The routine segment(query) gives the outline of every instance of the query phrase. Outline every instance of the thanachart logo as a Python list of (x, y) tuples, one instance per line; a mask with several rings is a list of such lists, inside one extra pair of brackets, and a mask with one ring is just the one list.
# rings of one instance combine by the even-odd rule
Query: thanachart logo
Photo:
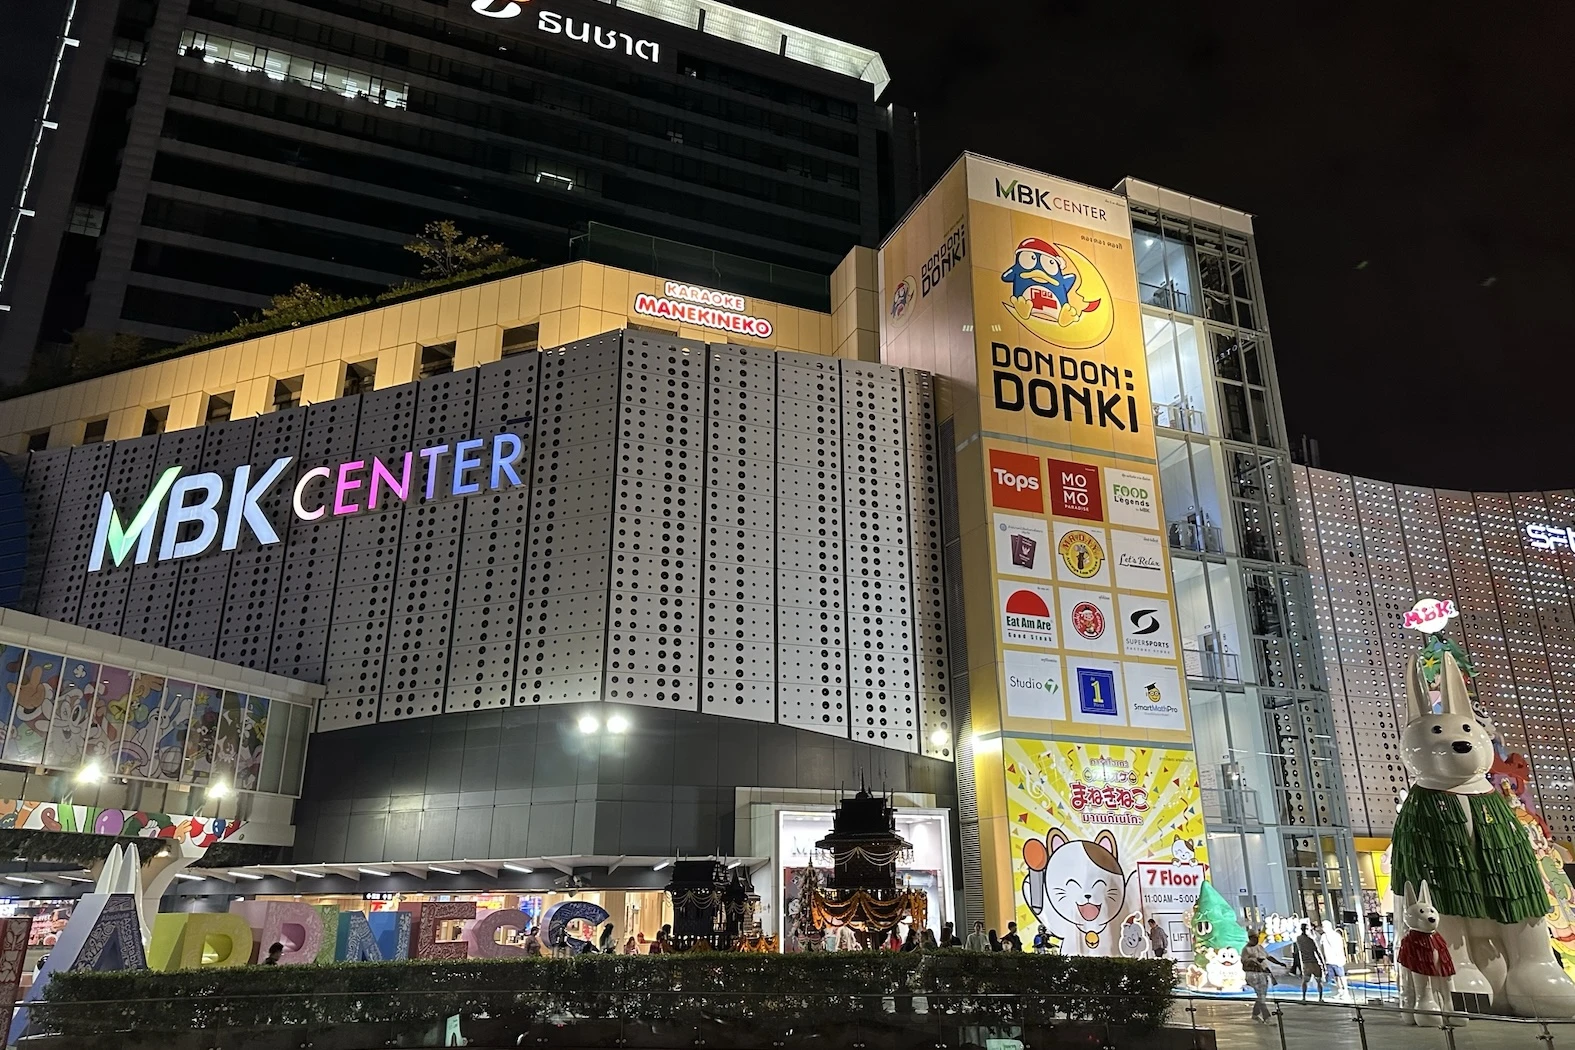
[[(595, 45), (610, 51), (624, 50), (625, 54), (655, 63), (659, 62), (659, 42), (634, 38), (630, 34), (609, 29), (548, 10), (542, 10), (538, 12), (537, 30), (552, 35), (561, 35), (578, 42)], [(486, 17), (500, 19), (511, 19), (520, 15), (529, 0), (472, 0), (471, 7), (474, 12)]]
[[(163, 522), (156, 561), (186, 558), (206, 553), (218, 538), (224, 552), (238, 548), (243, 524), (263, 547), (280, 542), (280, 536), (260, 504), (292, 464), (294, 457), (280, 457), (253, 481), (253, 465), (238, 466), (228, 480), (214, 471), (182, 476), (183, 466), (171, 466), (164, 471), (129, 522), (123, 523), (111, 492), (104, 492), (89, 561), (89, 572), (102, 570), (106, 551), (113, 566), (122, 565), (135, 545), (135, 564), (144, 564), (153, 558), (153, 543), (161, 510)], [(471, 475), (490, 469), (488, 491), (524, 485), (516, 467), (526, 448), (520, 436), (503, 432), (490, 439), (490, 464), (486, 462), (487, 439), (474, 439), (408, 451), (402, 457), (361, 459), (305, 470), (295, 484), (291, 506), (297, 519), (310, 522), (328, 515), (345, 516), (379, 508), (393, 501), (408, 502), (423, 495), (414, 491), (416, 457), (425, 461), (425, 500), (479, 493), (487, 477)], [(363, 505), (359, 491), (364, 489), (367, 497)]]
[(513, 0), (472, 0), (472, 9), (477, 13), (487, 17), (498, 18), (511, 18), (516, 17), (522, 12), (522, 4)]

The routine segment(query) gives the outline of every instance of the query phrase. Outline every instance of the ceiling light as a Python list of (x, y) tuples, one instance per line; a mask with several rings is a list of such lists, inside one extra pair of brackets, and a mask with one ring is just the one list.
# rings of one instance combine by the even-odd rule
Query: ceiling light
[(585, 734), (595, 733), (599, 727), (599, 723), (596, 717), (589, 715), (584, 715), (578, 721), (578, 727), (580, 731)]
[(58, 878), (60, 878), (66, 881), (91, 884), (95, 881), (93, 879), (79, 876), (63, 875)]
[(75, 778), (78, 783), (87, 784), (96, 784), (104, 781), (104, 773), (96, 761), (85, 764)]
[(180, 880), (189, 881), (205, 881), (205, 876), (190, 874), (182, 872), (178, 872), (175, 877)]
[(434, 865), (428, 865), (428, 872), (437, 872), (450, 875), (456, 875), (462, 873), (458, 870)]
[(622, 715), (612, 715), (607, 722), (607, 727), (610, 732), (615, 733), (624, 733), (629, 727), (629, 722), (627, 718)]
[(660, 871), (670, 866), (673, 862), (670, 860), (664, 860), (653, 867), (653, 871)]
[(6, 881), (22, 884), (33, 885), (41, 885), (43, 880), (36, 879), (19, 876), (4, 876)]
[(219, 781), (211, 784), (207, 789), (207, 797), (214, 799), (222, 799), (226, 797), (230, 794), (230, 788), (226, 783)]
[(938, 747), (943, 746), (949, 741), (949, 735), (945, 729), (937, 728), (930, 734), (929, 739), (931, 744)]
[(263, 876), (257, 874), (239, 871), (230, 871), (226, 873), (232, 877), (254, 881), (261, 880)]
[(507, 870), (527, 874), (532, 873), (534, 869), (529, 867), (518, 865), (511, 863), (505, 863), (501, 866)]
[(325, 873), (295, 869), (291, 869), (291, 874), (319, 879), (325, 877)]
[(383, 877), (391, 876), (391, 872), (384, 871), (362, 867), (358, 867), (357, 870), (359, 873)]
[(731, 870), (738, 867), (743, 862), (740, 860), (735, 860), (727, 865), (727, 869)]

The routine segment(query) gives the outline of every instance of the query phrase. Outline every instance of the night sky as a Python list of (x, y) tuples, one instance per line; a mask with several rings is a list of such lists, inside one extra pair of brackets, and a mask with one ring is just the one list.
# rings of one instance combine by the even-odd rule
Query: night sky
[[(1127, 4), (1062, 0), (1052, 3), (917, 5), (905, 0), (736, 0), (740, 6), (881, 51), (894, 80), (886, 97), (918, 110), (926, 186), (965, 148), (1106, 188), (1129, 174), (1253, 213), (1289, 431), (1318, 439), (1325, 467), (1398, 481), (1464, 489), (1554, 488), (1575, 486), (1575, 412), (1570, 355), (1575, 346), (1575, 211), (1565, 199), (1575, 184), (1575, 101), (1567, 44), (1575, 38), (1575, 4), (1292, 5), (1238, 2)], [(54, 5), (46, 0), (10, 0), (0, 53), (0, 181), (14, 186), (17, 105), (31, 118), (36, 103), (18, 101), (9, 81), (46, 43), (23, 49), (17, 14)]]

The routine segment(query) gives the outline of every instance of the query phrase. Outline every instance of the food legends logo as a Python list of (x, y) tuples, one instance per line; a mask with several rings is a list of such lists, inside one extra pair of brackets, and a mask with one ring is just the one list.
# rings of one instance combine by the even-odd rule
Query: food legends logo
[[(121, 565), (136, 546), (135, 565), (152, 560), (157, 520), (168, 498), (156, 561), (193, 557), (204, 553), (220, 538), (223, 552), (237, 549), (243, 525), (263, 547), (280, 542), (280, 536), (260, 504), (294, 461), (294, 457), (280, 457), (253, 482), (251, 465), (238, 466), (229, 480), (212, 471), (182, 477), (182, 466), (167, 467), (128, 524), (123, 523), (110, 491), (103, 494), (89, 562), (89, 572), (101, 570), (106, 550), (113, 565)], [(478, 494), (489, 477), (488, 491), (524, 486), (516, 466), (524, 455), (525, 443), (517, 434), (501, 433), (489, 440), (473, 439), (408, 451), (402, 457), (359, 459), (305, 470), (294, 486), (291, 506), (298, 520), (311, 522), (328, 515), (340, 517), (378, 509), (395, 500), (408, 503), (413, 497), (416, 457), (425, 461), (424, 500)], [(195, 535), (180, 538), (186, 526), (195, 526)], [(221, 524), (219, 508), (229, 490)]]
[(1087, 349), (1098, 345), (1110, 336), (1114, 327), (1114, 309), (1109, 289), (1102, 275), (1086, 256), (1066, 244), (1053, 244), (1033, 236), (1020, 241), (1013, 260), (1000, 277), (1010, 290), (1005, 305), (1025, 328), (1046, 342), (1069, 349)]

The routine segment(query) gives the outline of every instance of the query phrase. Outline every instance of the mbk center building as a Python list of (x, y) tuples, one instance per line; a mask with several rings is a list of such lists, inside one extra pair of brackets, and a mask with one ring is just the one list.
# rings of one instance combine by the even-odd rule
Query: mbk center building
[[(1106, 192), (968, 155), (959, 160), (877, 251), (855, 248), (830, 279), (829, 310), (808, 309), (589, 262), (572, 262), (167, 359), (4, 403), (0, 423), (27, 525), (24, 580), (3, 620), (1, 781), (18, 802), (223, 819), (223, 865), (199, 860), (168, 891), (167, 908), (223, 908), (232, 897), (305, 897), (355, 908), (451, 897), (533, 912), (571, 891), (606, 908), (621, 931), (653, 934), (664, 918), (666, 868), (679, 857), (711, 857), (751, 871), (768, 933), (789, 932), (797, 870), (814, 863), (836, 799), (865, 785), (892, 793), (905, 837), (904, 878), (930, 895), (929, 922), (1048, 925), (1068, 952), (1110, 954), (1127, 915), (1154, 916), (1176, 933), (1205, 876), (1244, 910), (1337, 916), (1355, 904), (1354, 856), (1314, 638), (1248, 216), (1132, 180)], [(1107, 855), (1122, 888), (1091, 909), (1057, 910), (1062, 889)], [(81, 888), (46, 871), (40, 895)]]

